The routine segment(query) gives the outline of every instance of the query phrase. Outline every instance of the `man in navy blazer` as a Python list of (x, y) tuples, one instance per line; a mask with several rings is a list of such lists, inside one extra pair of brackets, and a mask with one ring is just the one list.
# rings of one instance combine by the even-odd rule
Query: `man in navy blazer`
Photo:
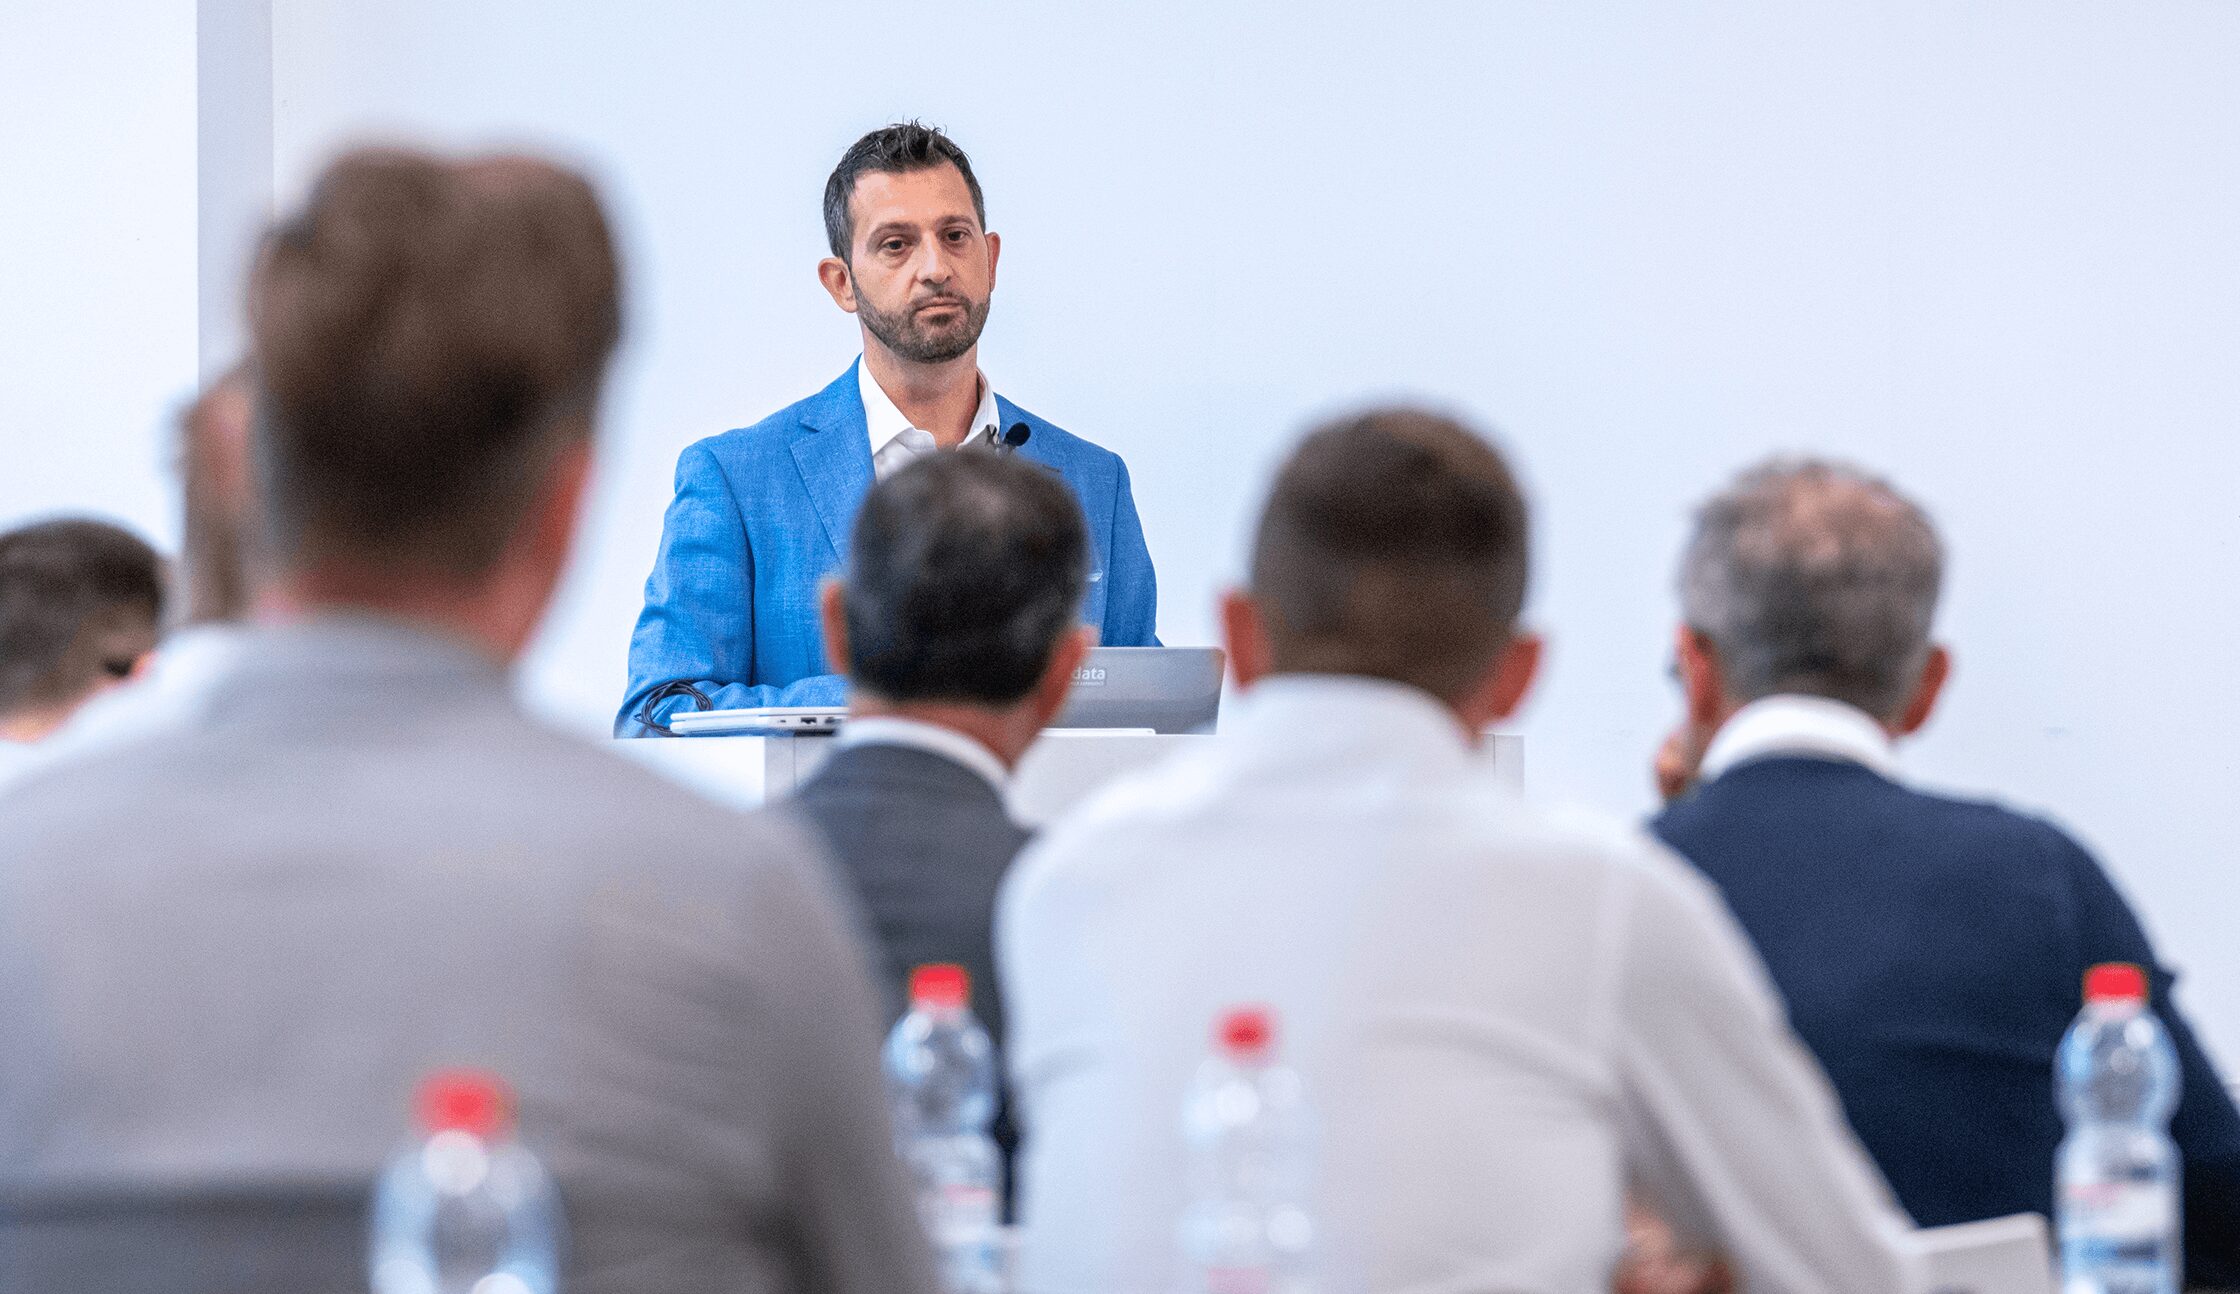
[(965, 153), (938, 131), (913, 122), (872, 131), (848, 150), (827, 183), (824, 214), (832, 255), (819, 263), (819, 278), (841, 308), (857, 316), (864, 341), (862, 359), (826, 389), (755, 424), (698, 442), (680, 456), (674, 497), (631, 644), (629, 689), (616, 721), (617, 736), (657, 734), (679, 709), (841, 705), (846, 681), (829, 669), (817, 611), (819, 585), (847, 561), (852, 521), (871, 485), (917, 455), (960, 449), (1014, 454), (1052, 469), (1070, 485), (1088, 522), (1092, 551), (1083, 616), (1106, 646), (1156, 646), (1156, 578), (1121, 458), (998, 397), (976, 361), (992, 293), (1001, 239), (986, 230), (984, 200)]
[(2054, 1096), (2054, 1049), (2079, 1007), (2083, 973), (2098, 962), (2132, 962), (2149, 970), (2153, 1003), (2182, 1060), (2182, 1093), (2171, 1131), (2183, 1155), (2188, 1285), (2240, 1286), (2240, 1112), (2171, 995), (2172, 984), (2133, 912), (2091, 855), (2053, 824), (1988, 803), (1934, 795), (1907, 785), (1892, 744), (1925, 724), (1949, 671), (1949, 655), (1929, 637), (1944, 557), (1927, 515), (1885, 484), (1846, 467), (1780, 461), (1754, 470), (1703, 508), (1682, 567), (1678, 658), (1689, 713), (1659, 761), (1668, 794), (1700, 764), (1700, 782), (1656, 818), (1654, 831), (1711, 877), (1764, 958), (1799, 1034), (1817, 1054), (1858, 1134), (1915, 1220), (1928, 1227), (2031, 1210), (2052, 1217), (2054, 1152), (2064, 1130)]

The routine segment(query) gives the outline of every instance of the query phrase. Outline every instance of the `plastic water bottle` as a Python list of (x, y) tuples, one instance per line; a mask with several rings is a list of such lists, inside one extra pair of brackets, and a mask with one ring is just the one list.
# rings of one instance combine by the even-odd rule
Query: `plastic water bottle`
[(564, 1237), (563, 1215), (555, 1186), (535, 1157), (512, 1139), (513, 1102), (505, 1083), (490, 1074), (464, 1070), (439, 1072), (422, 1083), (415, 1102), (422, 1141), (396, 1153), (377, 1183), (372, 1215), (370, 1271), (373, 1294), (557, 1294)]
[(1264, 1007), (1242, 1007), (1225, 1012), (1215, 1023), (1212, 1055), (1201, 1065), (1185, 1104), (1183, 1126), (1190, 1157), (1190, 1197), (1179, 1232), (1188, 1294), (1301, 1294), (1309, 1289), (1314, 1234), (1306, 1204), (1313, 1173), (1313, 1123), (1301, 1080), (1295, 1070), (1276, 1062), (1274, 1018)]
[(2092, 968), (2085, 979), (2085, 1008), (2064, 1037), (2057, 1055), (2057, 1081), (2068, 1132), (2057, 1153), (2057, 1223), (2065, 1294), (2175, 1294), (2180, 1286), (2180, 1160), (2167, 1128), (2179, 1096), (2179, 1064), (2167, 1033), (2147, 1006), (2147, 981), (2139, 966), (2106, 963)]
[(921, 1218), (939, 1258), (946, 1288), (953, 1294), (1002, 1294), (1004, 1261), (1000, 1223), (1000, 1157), (990, 1131), (997, 1104), (997, 1067), (992, 1041), (969, 1009), (969, 976), (961, 966), (940, 964), (917, 967), (910, 980), (910, 1011), (893, 1027), (883, 1055), (899, 1152), (915, 1181)]

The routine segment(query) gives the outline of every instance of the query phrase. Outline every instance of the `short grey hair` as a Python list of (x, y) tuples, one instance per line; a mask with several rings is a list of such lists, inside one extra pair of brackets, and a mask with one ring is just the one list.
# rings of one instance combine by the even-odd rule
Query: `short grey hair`
[(1927, 514), (1884, 481), (1846, 464), (1786, 457), (1752, 468), (1700, 508), (1679, 574), (1684, 621), (1714, 646), (1726, 688), (1745, 702), (1781, 692), (1819, 695), (1854, 705), (1881, 720), (1893, 717), (1907, 704), (1930, 650), (1931, 624), (1942, 581), (1943, 546)]

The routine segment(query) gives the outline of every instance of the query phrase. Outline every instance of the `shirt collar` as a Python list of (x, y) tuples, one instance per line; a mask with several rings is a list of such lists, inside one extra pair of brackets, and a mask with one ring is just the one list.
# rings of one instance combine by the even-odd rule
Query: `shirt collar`
[(1899, 776), (1892, 738), (1870, 715), (1850, 705), (1822, 697), (1781, 693), (1751, 702), (1731, 716), (1715, 735), (1704, 755), (1700, 776), (1707, 782), (1748, 761), (1780, 755), (1796, 755), (1856, 763), (1891, 780)]
[[(912, 425), (870, 373), (868, 364), (859, 358), (856, 368), (860, 394), (865, 411), (870, 450), (874, 457)], [(980, 436), (1001, 435), (998, 426), (1000, 419), (992, 386), (983, 373), (976, 373), (981, 398), (965, 444)]]
[(1010, 774), (995, 753), (975, 739), (953, 729), (922, 721), (895, 716), (873, 716), (847, 719), (835, 740), (840, 748), (873, 745), (901, 746), (936, 755), (976, 773), (999, 793), (1004, 790)]
[(1364, 761), (1397, 760), (1422, 767), (1467, 767), (1473, 756), (1457, 715), (1420, 689), (1384, 680), (1352, 675), (1295, 673), (1274, 675), (1254, 682), (1222, 716), (1220, 734), (1283, 761), (1308, 765), (1357, 766)]

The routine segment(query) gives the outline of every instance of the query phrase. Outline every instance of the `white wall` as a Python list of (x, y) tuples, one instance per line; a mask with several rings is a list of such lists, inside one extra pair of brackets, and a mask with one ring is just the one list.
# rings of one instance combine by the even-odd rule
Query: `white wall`
[[(543, 703), (595, 732), (621, 692), (624, 650), (679, 448), (817, 388), (846, 365), (854, 332), (814, 285), (820, 185), (837, 152), (862, 129), (910, 113), (948, 125), (976, 158), (1007, 253), (985, 361), (1006, 394), (1129, 457), (1161, 579), (1167, 640), (1204, 641), (1267, 467), (1306, 417), (1374, 393), (1423, 394), (1499, 426), (1537, 490), (1542, 556), (1532, 613), (1555, 638), (1551, 673), (1526, 723), (1535, 783), (1633, 813), (1647, 807), (1645, 760), (1675, 705), (1664, 676), (1671, 558), (1691, 502), (1744, 462), (1778, 448), (1849, 453), (1891, 473), (1937, 511), (1956, 556), (1944, 626), (1961, 659), (1948, 710), (1908, 757), (1925, 778), (2049, 809), (2096, 845), (2141, 904), (2225, 1054), (2240, 1063), (2240, 943), (2226, 934), (2239, 901), (2240, 818), (2227, 809), (2240, 697), (2224, 680), (2240, 649), (2240, 600), (2232, 596), (2240, 355), (2240, 9), (2224, 2), (1892, 1), (1870, 6), (1581, 2), (1367, 6), (1352, 3), (854, 6), (273, 0), (274, 163), (286, 196), (337, 141), (376, 132), (558, 147), (598, 170), (630, 237), (632, 333), (610, 409), (609, 470), (587, 551), (531, 675)], [(92, 129), (137, 130), (139, 167), (91, 154), (80, 137), (6, 141), (73, 177), (64, 209), (10, 201), (5, 232), (35, 227), (52, 245), (35, 310), (0, 291), (6, 355), (39, 357), (35, 417), (5, 406), (10, 449), (38, 428), (30, 474), (0, 472), (0, 514), (122, 490), (99, 464), (149, 461), (144, 434), (183, 379), (90, 383), (163, 347), (112, 344), (138, 296), (170, 300), (192, 247), (158, 207), (113, 198), (156, 164), (163, 113), (133, 97), (172, 82), (100, 67), (34, 59), (46, 97)], [(52, 8), (78, 39), (111, 28)], [(59, 286), (90, 272), (103, 293)]]
[(129, 0), (93, 5), (57, 0), (11, 0), (0, 12), (0, 262), (0, 529), (55, 511), (89, 512), (124, 521), (164, 541), (176, 536), (176, 515), (168, 480), (171, 414), (194, 386), (197, 358), (196, 18), (194, 5), (168, 0)]

